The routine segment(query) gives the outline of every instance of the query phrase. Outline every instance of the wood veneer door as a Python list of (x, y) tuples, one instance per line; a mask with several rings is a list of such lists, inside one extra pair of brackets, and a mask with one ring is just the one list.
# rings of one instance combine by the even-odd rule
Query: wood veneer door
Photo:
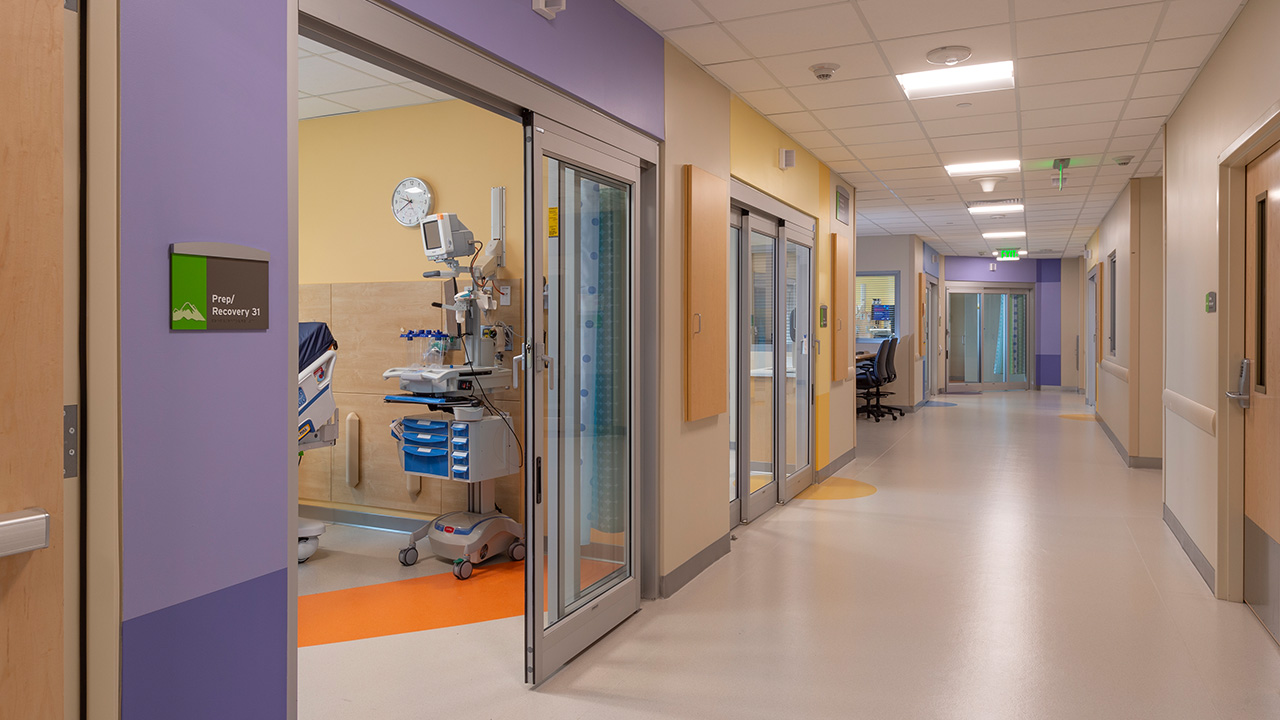
[(62, 718), (64, 711), (62, 497), (63, 299), (63, 3), (53, 0), (0, 3), (0, 119), (0, 286), (0, 457), (0, 515), (38, 506), (52, 515), (48, 548), (0, 558), (0, 716), (8, 718)]
[(847, 380), (849, 376), (850, 331), (852, 322), (850, 307), (852, 270), (853, 266), (853, 240), (833, 234), (835, 249), (834, 295), (832, 315), (832, 340), (833, 344), (832, 375), (833, 381)]
[(685, 359), (686, 421), (693, 421), (725, 413), (728, 409), (728, 373), (727, 294), (729, 206), (729, 186), (727, 181), (691, 164), (684, 167), (685, 199), (685, 248), (686, 348)]
[(1277, 217), (1280, 201), (1280, 146), (1275, 146), (1248, 166), (1246, 183), (1249, 206), (1246, 217), (1246, 341), (1245, 356), (1251, 360), (1251, 405), (1245, 412), (1245, 599), (1273, 636), (1280, 636), (1280, 441), (1280, 377), (1276, 373), (1276, 359), (1280, 357), (1280, 294), (1275, 286), (1280, 274), (1280, 249), (1277, 245), (1280, 229)]

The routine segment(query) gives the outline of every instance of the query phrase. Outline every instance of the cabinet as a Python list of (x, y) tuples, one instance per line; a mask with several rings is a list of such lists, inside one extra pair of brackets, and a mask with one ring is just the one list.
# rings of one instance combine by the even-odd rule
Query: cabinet
[(832, 234), (832, 240), (835, 252), (835, 263), (833, 275), (834, 292), (831, 316), (832, 358), (832, 381), (837, 382), (847, 380), (850, 375), (850, 366), (851, 332), (853, 328), (851, 300), (854, 265), (854, 239)]

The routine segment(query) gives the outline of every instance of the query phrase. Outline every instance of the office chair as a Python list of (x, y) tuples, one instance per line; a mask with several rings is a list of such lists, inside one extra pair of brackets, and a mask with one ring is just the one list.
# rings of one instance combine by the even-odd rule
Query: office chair
[[(895, 361), (899, 338), (895, 335), (886, 341), (889, 345), (886, 362), (886, 380), (884, 385), (888, 385), (897, 379)], [(882, 406), (881, 401), (886, 397), (896, 393), (876, 388), (877, 407), (882, 407), (883, 411), (887, 412), (896, 420), (898, 415), (905, 415), (905, 411), (899, 408), (890, 406)]]
[[(878, 423), (885, 414), (884, 408), (880, 404), (876, 392), (887, 382), (887, 359), (890, 348), (888, 340), (882, 341), (872, 362), (860, 364), (856, 381), (856, 386), (859, 392), (859, 396), (865, 403), (857, 408), (857, 413), (864, 413)], [(891, 415), (896, 420), (896, 416)]]

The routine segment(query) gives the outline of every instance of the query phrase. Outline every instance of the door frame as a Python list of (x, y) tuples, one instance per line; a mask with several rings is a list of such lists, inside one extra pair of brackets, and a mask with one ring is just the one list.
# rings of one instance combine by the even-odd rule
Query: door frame
[[(1216, 419), (1218, 495), (1217, 531), (1218, 547), (1214, 577), (1214, 593), (1219, 599), (1244, 602), (1244, 511), (1245, 459), (1244, 411), (1224, 393), (1233, 390), (1246, 344), (1246, 220), (1250, 201), (1247, 190), (1246, 167), (1280, 141), (1280, 102), (1276, 102), (1218, 155), (1218, 217), (1218, 319), (1217, 392), (1212, 406), (1204, 406), (1185, 398), (1170, 402), (1170, 390), (1165, 389), (1165, 408), (1176, 413), (1188, 404), (1203, 409)], [(1169, 289), (1166, 282), (1166, 306)]]
[[(1028, 367), (1026, 387), (1022, 387), (1023, 383), (985, 383), (980, 381), (976, 383), (959, 383), (950, 381), (949, 356), (947, 360), (948, 367), (944, 369), (945, 387), (949, 393), (954, 386), (992, 392), (1030, 390), (1037, 386), (1036, 368), (1034, 360), (1037, 325), (1035, 287), (1033, 283), (945, 281), (945, 304), (949, 311), (944, 313), (945, 335), (949, 340), (951, 331), (950, 322), (950, 295), (954, 292), (974, 294), (995, 293), (1003, 294), (1025, 292), (1028, 300)], [(981, 367), (983, 352), (980, 344), (979, 355), (979, 363)], [(979, 311), (980, 325), (983, 317)]]
[(1099, 276), (1099, 265), (1095, 264), (1088, 272), (1085, 285), (1086, 293), (1086, 334), (1087, 338), (1085, 360), (1085, 399), (1087, 407), (1096, 408), (1097, 351), (1099, 346), (1098, 329), (1098, 311), (1097, 292)]

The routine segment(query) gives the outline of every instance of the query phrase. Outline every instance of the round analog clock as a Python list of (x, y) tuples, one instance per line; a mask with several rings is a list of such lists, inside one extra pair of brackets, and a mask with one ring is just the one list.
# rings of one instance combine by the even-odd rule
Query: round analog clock
[(429, 185), (417, 177), (409, 177), (399, 182), (393, 191), (392, 208), (395, 219), (401, 224), (407, 227), (417, 227), (433, 210), (433, 193)]

